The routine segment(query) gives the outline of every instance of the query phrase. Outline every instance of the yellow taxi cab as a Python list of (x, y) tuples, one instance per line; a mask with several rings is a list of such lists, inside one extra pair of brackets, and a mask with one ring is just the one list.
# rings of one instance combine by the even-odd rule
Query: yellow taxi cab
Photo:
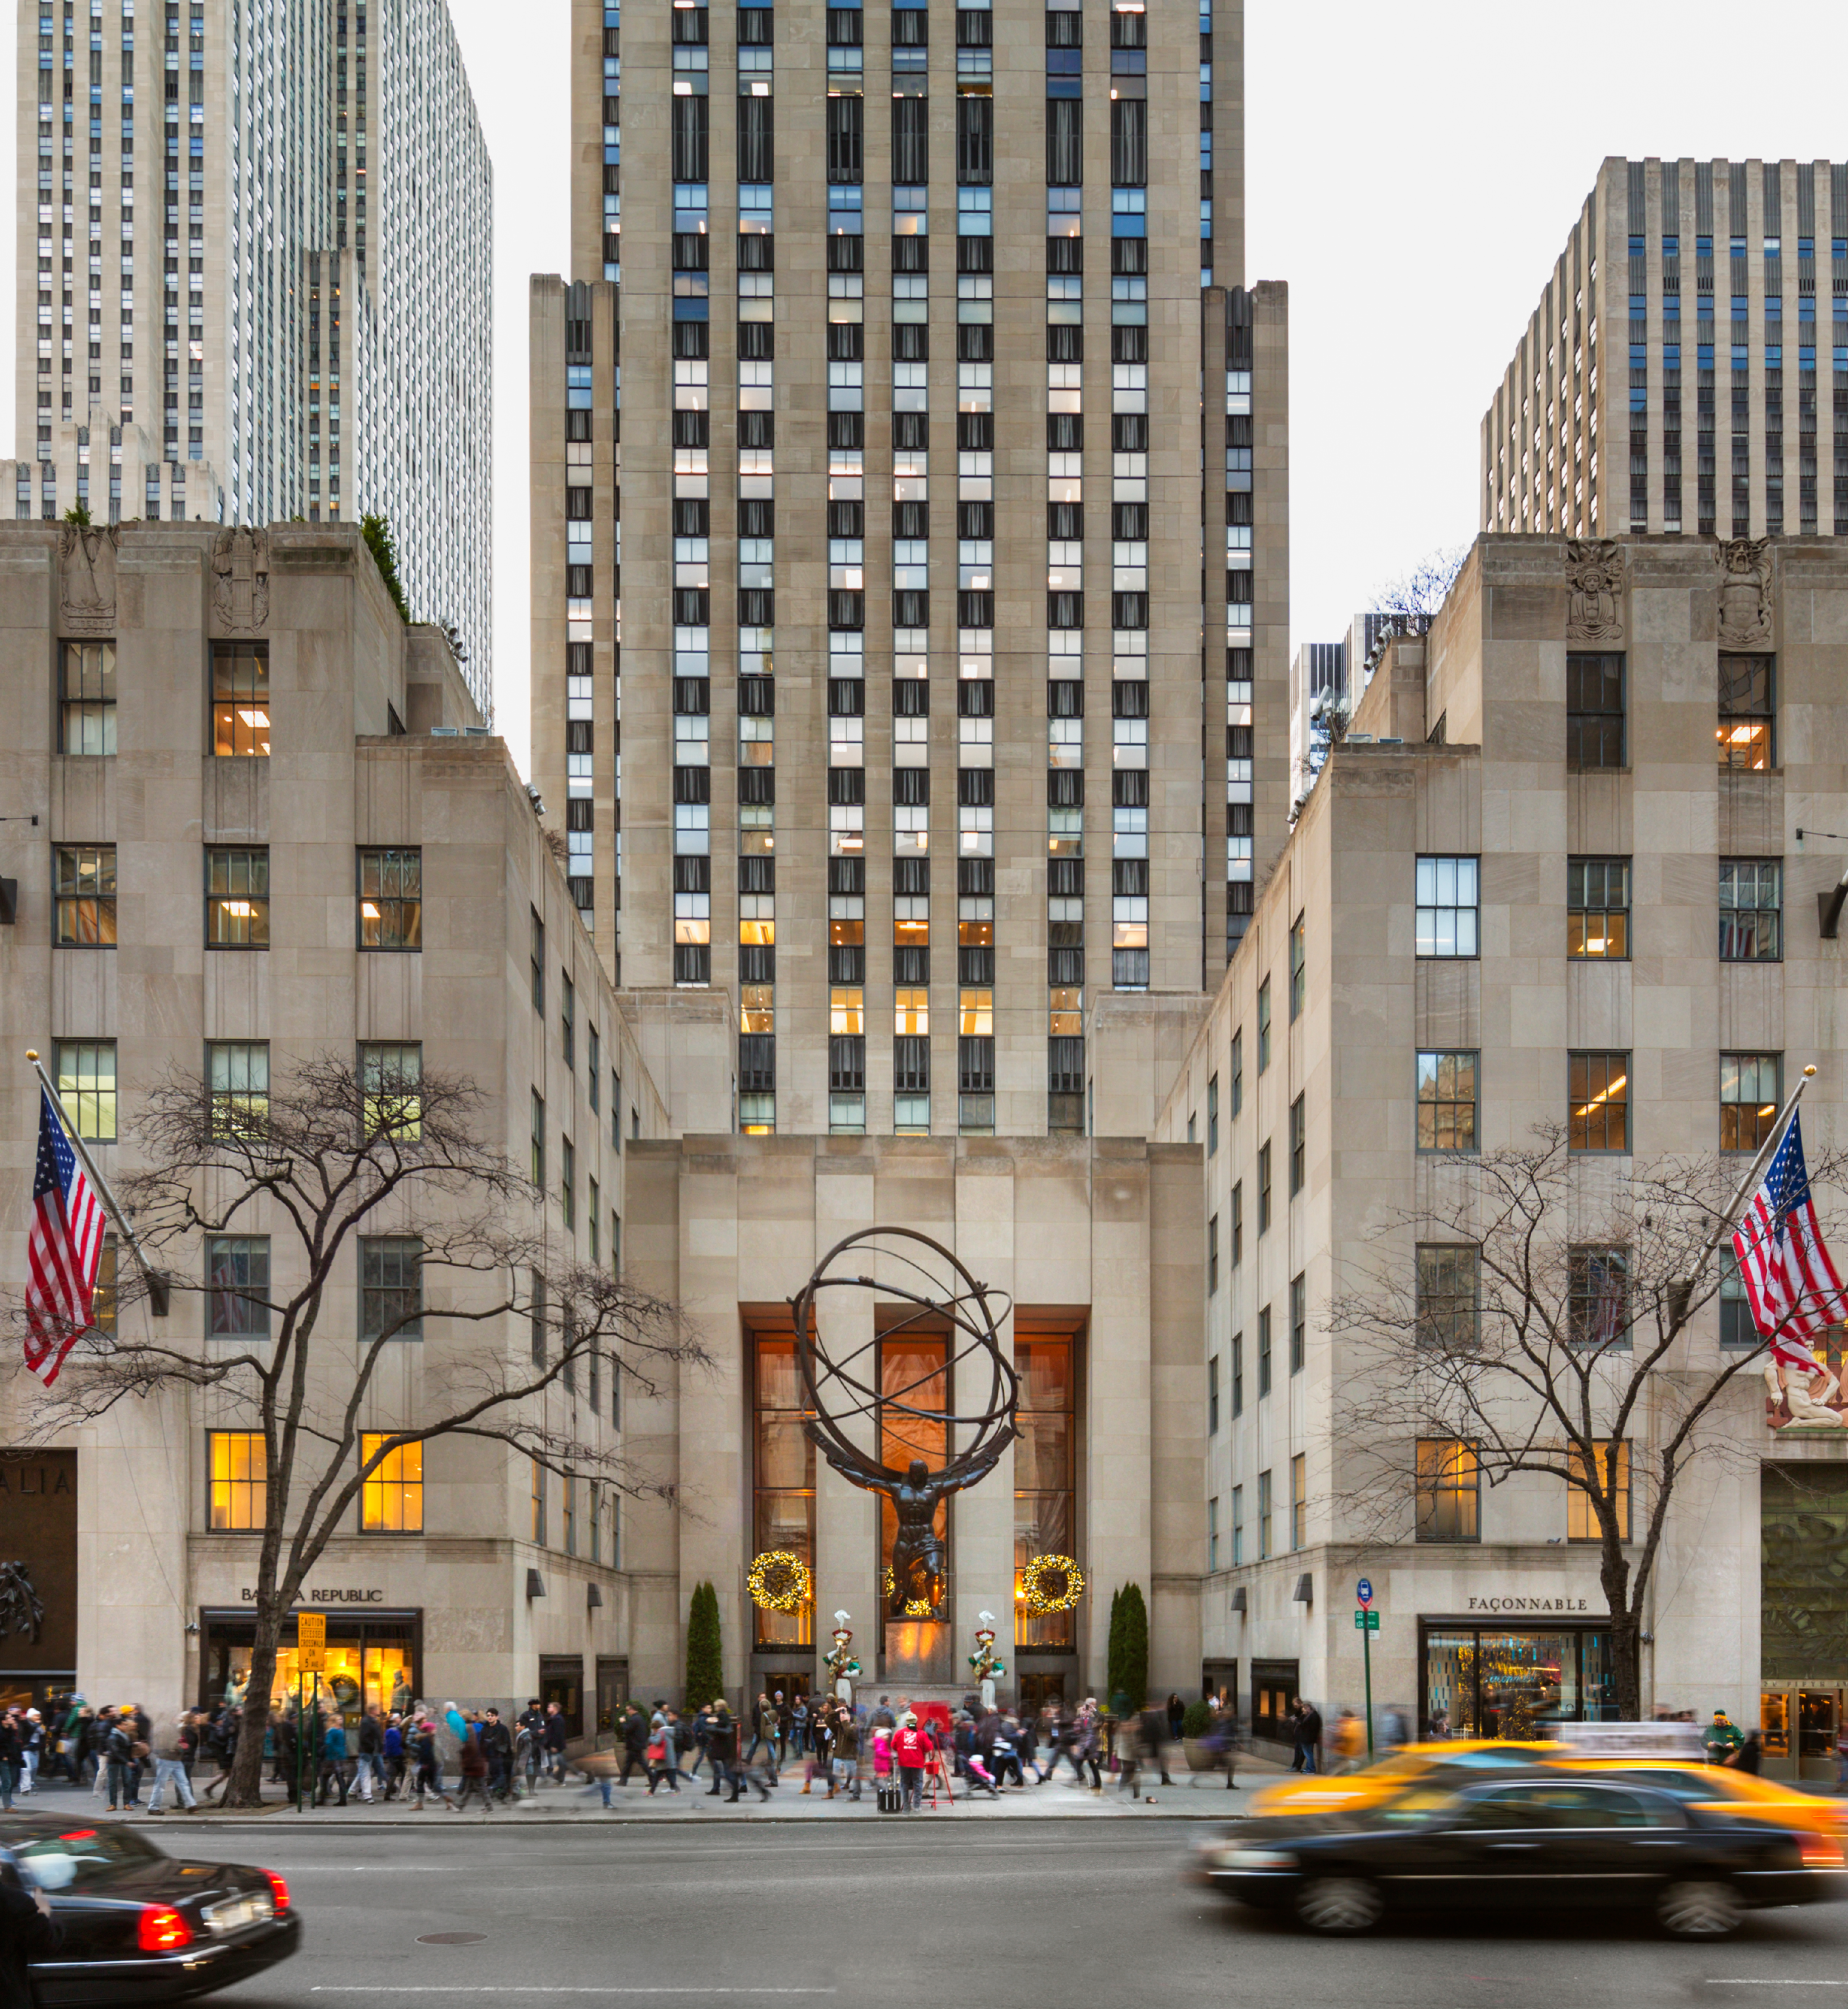
[(1732, 1768), (1669, 1756), (1575, 1755), (1555, 1745), (1542, 1763), (1598, 1775), (1620, 1774), (1695, 1806), (1764, 1820), (1788, 1830), (1822, 1834), (1839, 1840), (1848, 1835), (1848, 1802), (1804, 1791), (1790, 1783), (1766, 1779)]
[(1351, 1811), (1380, 1805), (1411, 1787), (1436, 1767), (1482, 1770), (1531, 1766), (1560, 1756), (1560, 1745), (1553, 1742), (1458, 1739), (1407, 1745), (1361, 1770), (1340, 1775), (1297, 1774), (1267, 1784), (1255, 1792), (1244, 1811), (1255, 1817)]

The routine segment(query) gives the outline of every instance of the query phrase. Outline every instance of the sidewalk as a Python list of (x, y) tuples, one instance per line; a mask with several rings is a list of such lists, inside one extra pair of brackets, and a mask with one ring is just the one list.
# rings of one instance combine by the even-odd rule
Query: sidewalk
[[(821, 1784), (804, 1795), (799, 1765), (788, 1769), (766, 1802), (749, 1788), (735, 1805), (711, 1795), (705, 1773), (677, 1795), (661, 1788), (651, 1799), (643, 1785), (614, 1788), (612, 1809), (602, 1808), (596, 1786), (543, 1787), (535, 1798), (483, 1815), (476, 1807), (460, 1816), (436, 1799), (420, 1812), (399, 1803), (310, 1808), (298, 1814), (278, 1788), (267, 1784), (264, 1809), (226, 1812), (204, 1806), (196, 1816), (171, 1812), (157, 1816), (172, 1835), (200, 1828), (260, 1824), (273, 1833), (279, 1827), (448, 1829), (463, 1826), (637, 1825), (908, 1819), (879, 1815), (870, 1777), (863, 1781), (862, 1801), (827, 1800)], [(1101, 1793), (1071, 1782), (1071, 1773), (1040, 1785), (1004, 1789), (998, 1802), (982, 1795), (936, 1805), (935, 1818), (993, 1820), (1091, 1819), (1145, 1817), (1226, 1820), (1241, 1815), (1251, 1789), (1283, 1774), (1281, 1766), (1241, 1755), (1237, 1766), (1238, 1791), (1227, 1791), (1222, 1772), (1195, 1775), (1175, 1770), (1169, 1787), (1145, 1773), (1142, 1797), (1128, 1801), (1107, 1772)], [(85, 1819), (150, 1821), (144, 1807), (132, 1813), (109, 1815), (89, 1793), (51, 1785), (16, 1803), (20, 1810), (61, 1814), (83, 1809)], [(927, 1805), (913, 1820), (933, 1815)], [(168, 1848), (186, 1845), (170, 1837)]]

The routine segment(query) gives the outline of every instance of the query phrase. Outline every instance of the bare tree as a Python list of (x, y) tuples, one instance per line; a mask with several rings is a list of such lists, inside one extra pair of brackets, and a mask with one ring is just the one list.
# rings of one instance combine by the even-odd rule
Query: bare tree
[[(200, 1078), (174, 1073), (154, 1090), (130, 1130), (142, 1167), (118, 1184), (150, 1261), (166, 1269), (175, 1306), (168, 1331), (192, 1325), (200, 1337), (128, 1337), (136, 1284), (125, 1284), (114, 1337), (87, 1333), (34, 1413), (34, 1434), (44, 1437), (94, 1421), (124, 1400), (171, 1391), (210, 1392), (217, 1414), (262, 1435), (266, 1464), (254, 1590), (255, 1642), (227, 1804), (258, 1805), (263, 1748), (281, 1628), (328, 1542), (346, 1532), (365, 1481), (405, 1446), (467, 1439), (498, 1444), (557, 1474), (596, 1478), (629, 1495), (672, 1498), (673, 1486), (628, 1464), (564, 1397), (606, 1373), (645, 1394), (682, 1366), (708, 1359), (673, 1308), (545, 1239), (542, 1195), (480, 1131), (485, 1095), (463, 1076), (365, 1072), (337, 1054), (306, 1058), (263, 1097), (214, 1092)], [(381, 1368), (394, 1345), (421, 1338), (422, 1412), (416, 1423), (383, 1430), (371, 1419)], [(207, 1264), (207, 1237), (270, 1234), (269, 1281)], [(359, 1242), (370, 1236), (390, 1237), (395, 1270), (370, 1292), (355, 1288)], [(186, 1293), (208, 1298), (204, 1316), (188, 1320), (181, 1306)]]
[(1440, 609), (1469, 551), (1467, 544), (1438, 547), (1419, 559), (1410, 569), (1377, 587), (1370, 599), (1371, 611), (1403, 617), (1418, 625), (1404, 632), (1419, 632)]
[[(1722, 1398), (1744, 1375), (1761, 1370), (1772, 1395), (1801, 1419), (1842, 1424), (1843, 1416), (1825, 1408), (1835, 1381), (1778, 1367), (1769, 1353), (1775, 1333), (1721, 1352), (1689, 1327), (1720, 1292), (1725, 1270), (1714, 1245), (1735, 1190), (1740, 1165), (1719, 1158), (1662, 1160), (1627, 1171), (1572, 1154), (1566, 1130), (1545, 1129), (1531, 1145), (1449, 1160), (1436, 1169), (1428, 1203), (1399, 1215), (1384, 1239), (1395, 1253), (1329, 1307), (1342, 1389), (1332, 1425), (1344, 1477), (1336, 1497), (1360, 1528), (1378, 1538), (1403, 1542), (1414, 1500), (1432, 1513), (1460, 1480), (1497, 1486), (1525, 1473), (1557, 1479), (1598, 1550), (1601, 1585), (1611, 1624), (1616, 1707), (1627, 1720), (1641, 1713), (1640, 1635), (1671, 1502), (1689, 1468), (1701, 1457), (1755, 1455), (1729, 1434)], [(1844, 1167), (1839, 1153), (1812, 1157), (1812, 1185), (1836, 1183)]]

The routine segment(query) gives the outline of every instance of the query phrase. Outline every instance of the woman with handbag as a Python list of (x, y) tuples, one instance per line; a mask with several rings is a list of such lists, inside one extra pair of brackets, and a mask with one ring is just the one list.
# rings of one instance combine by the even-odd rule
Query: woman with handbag
[(643, 1752), (648, 1780), (648, 1796), (653, 1797), (657, 1785), (664, 1779), (671, 1791), (678, 1795), (678, 1769), (674, 1750), (673, 1727), (664, 1713), (651, 1725), (650, 1738)]

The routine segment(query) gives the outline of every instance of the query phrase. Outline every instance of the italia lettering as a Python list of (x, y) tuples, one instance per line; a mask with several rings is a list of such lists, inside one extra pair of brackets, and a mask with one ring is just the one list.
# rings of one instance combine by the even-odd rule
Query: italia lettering
[(51, 1473), (41, 1467), (33, 1471), (13, 1469), (9, 1477), (8, 1468), (0, 1464), (0, 1497), (53, 1497), (69, 1493), (72, 1490), (68, 1472), (61, 1468)]
[(1584, 1613), (1588, 1610), (1588, 1601), (1584, 1598), (1482, 1597), (1471, 1596), (1467, 1602), (1469, 1610), (1499, 1613), (1532, 1612), (1536, 1613)]

